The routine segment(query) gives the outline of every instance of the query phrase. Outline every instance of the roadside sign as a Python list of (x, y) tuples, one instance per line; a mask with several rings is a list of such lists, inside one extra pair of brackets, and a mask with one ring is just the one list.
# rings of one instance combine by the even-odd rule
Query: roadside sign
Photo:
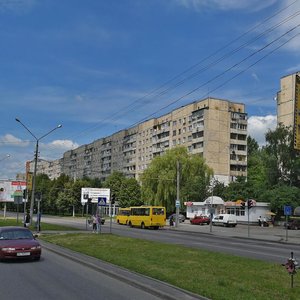
[(98, 206), (106, 206), (106, 199), (107, 201), (106, 197), (98, 197)]
[(175, 206), (178, 207), (180, 207), (180, 201), (178, 200), (176, 200)]
[(285, 205), (284, 208), (284, 214), (285, 216), (289, 216), (292, 215), (292, 207), (288, 205)]
[(91, 199), (91, 203), (98, 203), (98, 198), (106, 198), (106, 202), (109, 202), (110, 196), (110, 189), (106, 188), (82, 188), (81, 191), (81, 203), (84, 204), (90, 200), (88, 199)]

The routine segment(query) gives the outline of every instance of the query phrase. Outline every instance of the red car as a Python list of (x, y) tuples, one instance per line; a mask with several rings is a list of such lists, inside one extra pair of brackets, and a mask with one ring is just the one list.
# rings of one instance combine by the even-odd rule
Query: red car
[(190, 219), (190, 223), (196, 225), (210, 224), (210, 218), (206, 216), (195, 216), (194, 218)]
[(39, 260), (41, 255), (41, 247), (39, 243), (35, 238), (32, 233), (28, 228), (20, 227), (6, 226), (4, 227), (0, 227), (0, 260), (11, 259), (23, 259), (25, 258), (30, 259)]

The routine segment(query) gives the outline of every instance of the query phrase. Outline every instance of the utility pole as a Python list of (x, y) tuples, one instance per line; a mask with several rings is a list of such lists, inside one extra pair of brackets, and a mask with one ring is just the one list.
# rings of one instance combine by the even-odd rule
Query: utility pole
[(177, 194), (175, 206), (176, 207), (176, 211), (175, 226), (177, 229), (179, 222), (179, 213), (180, 201), (179, 196), (180, 198), (180, 190), (179, 188), (180, 184), (179, 179), (180, 181), (180, 167), (178, 159), (177, 162)]
[(212, 183), (211, 194), (210, 209), (210, 232), (212, 232), (212, 221), (214, 212), (213, 211), (213, 205), (214, 189), (214, 177), (212, 177)]

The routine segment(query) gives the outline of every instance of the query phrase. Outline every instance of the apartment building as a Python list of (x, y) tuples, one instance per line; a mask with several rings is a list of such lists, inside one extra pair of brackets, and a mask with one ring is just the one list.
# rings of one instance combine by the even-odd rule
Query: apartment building
[(295, 149), (300, 150), (300, 72), (296, 72), (296, 73), (282, 77), (280, 81), (280, 90), (277, 94), (277, 123), (280, 124), (280, 123), (286, 126), (292, 126), (294, 133), (294, 145)]
[(287, 126), (294, 126), (295, 112), (296, 87), (297, 81), (299, 85), (300, 76), (300, 72), (298, 72), (293, 74), (282, 77), (280, 81), (280, 90), (277, 94), (277, 124), (281, 123)]
[(81, 146), (76, 149), (65, 152), (62, 161), (62, 172), (74, 178), (91, 177), (97, 177), (104, 180), (114, 171), (120, 171), (128, 177), (138, 178), (148, 166), (154, 157), (164, 154), (166, 150), (179, 146), (187, 147), (189, 153), (202, 155), (205, 159), (207, 164), (214, 170), (215, 178), (227, 184), (239, 176), (247, 176), (247, 115), (243, 104), (215, 98), (208, 98), (176, 109), (169, 113), (159, 117), (148, 120), (128, 129), (120, 131), (112, 135)]
[[(37, 174), (46, 174), (52, 180), (59, 177), (63, 172), (62, 171), (62, 170), (63, 158), (52, 161), (50, 161), (42, 159), (38, 159), (37, 164)], [(27, 162), (28, 166), (28, 172), (34, 172), (34, 159), (33, 161), (29, 161)], [(26, 179), (26, 174), (23, 174), (23, 177), (25, 181)], [(20, 179), (20, 173), (19, 175), (18, 179), (19, 177)]]

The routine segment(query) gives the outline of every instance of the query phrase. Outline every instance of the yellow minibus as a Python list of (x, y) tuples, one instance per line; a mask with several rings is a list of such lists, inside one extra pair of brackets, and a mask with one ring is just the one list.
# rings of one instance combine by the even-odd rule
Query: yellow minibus
[(117, 215), (117, 216), (116, 220), (118, 224), (123, 224), (127, 225), (128, 223), (128, 218), (130, 214), (131, 209), (129, 207), (127, 208), (119, 208)]
[(128, 225), (131, 227), (136, 226), (134, 227), (147, 228), (152, 228), (157, 229), (166, 225), (166, 211), (165, 207), (159, 206), (140, 206), (138, 207), (131, 207), (130, 214), (128, 217)]

